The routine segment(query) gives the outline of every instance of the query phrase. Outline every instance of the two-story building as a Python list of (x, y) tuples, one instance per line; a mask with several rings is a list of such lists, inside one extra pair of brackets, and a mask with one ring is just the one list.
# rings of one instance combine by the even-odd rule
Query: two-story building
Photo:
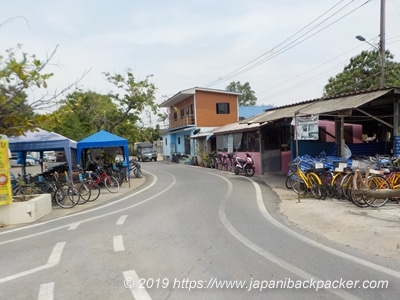
[(160, 107), (165, 107), (169, 108), (169, 127), (163, 135), (163, 155), (164, 159), (171, 159), (172, 155), (176, 153), (182, 153), (189, 156), (194, 156), (196, 151), (195, 141), (189, 138), (195, 133), (211, 131), (214, 128), (239, 121), (238, 100), (239, 93), (222, 90), (195, 87), (193, 88), (181, 91), (176, 94), (162, 103)]

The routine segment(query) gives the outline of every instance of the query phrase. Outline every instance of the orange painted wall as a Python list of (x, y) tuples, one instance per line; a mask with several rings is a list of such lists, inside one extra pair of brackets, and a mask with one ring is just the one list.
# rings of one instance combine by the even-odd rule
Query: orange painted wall
[[(226, 94), (216, 93), (201, 91), (196, 91), (195, 108), (195, 112), (197, 119), (197, 126), (210, 127), (217, 126), (221, 126), (232, 123), (238, 122), (238, 104), (236, 95), (230, 95)], [(216, 103), (229, 103), (230, 113), (228, 114), (216, 114)]]

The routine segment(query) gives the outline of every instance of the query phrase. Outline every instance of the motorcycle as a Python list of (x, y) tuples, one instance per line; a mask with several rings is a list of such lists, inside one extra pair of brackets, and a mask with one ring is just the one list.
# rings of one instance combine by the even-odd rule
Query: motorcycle
[(254, 161), (249, 153), (245, 153), (246, 157), (245, 159), (238, 157), (235, 158), (235, 175), (242, 174), (243, 174), (250, 177), (254, 175), (255, 173)]
[(142, 178), (143, 176), (141, 169), (141, 166), (139, 162), (135, 159), (131, 159), (130, 162), (129, 171), (133, 171), (131, 172), (138, 178)]

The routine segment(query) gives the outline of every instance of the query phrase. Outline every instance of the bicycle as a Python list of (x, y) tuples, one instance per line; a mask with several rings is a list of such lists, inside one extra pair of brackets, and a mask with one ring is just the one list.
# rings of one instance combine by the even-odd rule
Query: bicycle
[(325, 181), (327, 192), (327, 196), (331, 198), (335, 198), (340, 200), (346, 198), (344, 193), (343, 193), (341, 184), (343, 179), (347, 174), (352, 173), (352, 171), (346, 170), (345, 169), (342, 171), (332, 171), (328, 170), (324, 173), (323, 178), (324, 183)]
[[(298, 194), (303, 195), (309, 192), (317, 199), (326, 199), (326, 193), (324, 192), (322, 182), (318, 174), (310, 170), (303, 171), (300, 166), (301, 160), (299, 160), (297, 164), (296, 170), (291, 173), (288, 185), (290, 185), (293, 191)], [(290, 164), (295, 164), (294, 162)]]
[(100, 185), (92, 179), (91, 174), (92, 171), (89, 171), (88, 175), (86, 178), (81, 171), (81, 183), (79, 188), (79, 192), (82, 198), (86, 199), (88, 200), (85, 201), (90, 202), (94, 201), (99, 198), (101, 191)]
[(43, 176), (45, 179), (44, 185), (40, 188), (43, 192), (51, 194), (52, 200), (54, 202), (59, 206), (63, 208), (71, 208), (78, 204), (80, 198), (80, 194), (77, 188), (71, 183), (66, 182), (64, 183), (59, 180), (59, 175), (57, 171), (53, 173), (43, 173)]
[(227, 170), (230, 172), (234, 173), (235, 171), (235, 163), (236, 157), (235, 153), (228, 153), (227, 156), (228, 166)]
[(218, 169), (220, 170), (227, 171), (228, 169), (228, 158), (226, 154), (224, 153), (220, 153), (216, 156), (218, 156), (219, 163), (218, 164)]
[(371, 191), (381, 189), (390, 189), (390, 184), (385, 178), (385, 177), (379, 174), (371, 174), (369, 169), (362, 173), (360, 169), (356, 169), (354, 173), (348, 175), (347, 183), (347, 194), (351, 201), (356, 205), (360, 207), (378, 207), (382, 206), (386, 204), (389, 198), (388, 197), (382, 198), (373, 196), (368, 194), (368, 191)]
[(103, 184), (107, 190), (111, 193), (117, 193), (119, 190), (120, 186), (117, 179), (114, 177), (108, 174), (105, 169), (99, 167), (98, 166), (97, 171), (91, 173), (91, 175), (93, 182), (99, 184), (97, 185)]
[(130, 162), (129, 167), (129, 171), (133, 171), (131, 172), (138, 178), (142, 178), (143, 176), (143, 174), (141, 170), (141, 166), (139, 162), (135, 159), (131, 159)]
[(214, 151), (212, 151), (209, 155), (209, 156), (211, 160), (211, 168), (218, 169), (218, 164), (217, 153)]
[(39, 194), (41, 193), (40, 189), (30, 182), (31, 174), (26, 174), (24, 179), (21, 174), (18, 174), (18, 176), (16, 179), (16, 183), (12, 190), (12, 195), (21, 197), (24, 202), (28, 196), (32, 195)]

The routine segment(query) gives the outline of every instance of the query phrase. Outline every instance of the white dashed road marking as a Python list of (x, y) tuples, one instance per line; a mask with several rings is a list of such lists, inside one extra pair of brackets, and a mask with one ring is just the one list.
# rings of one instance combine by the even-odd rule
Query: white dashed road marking
[(28, 270), (12, 275), (6, 277), (0, 278), (0, 284), (9, 281), (28, 275), (53, 267), (58, 264), (61, 258), (62, 253), (65, 246), (66, 242), (58, 242), (53, 249), (52, 253), (51, 253), (47, 263), (44, 265)]
[(125, 251), (124, 242), (123, 244), (123, 239), (122, 235), (117, 235), (119, 236), (115, 236), (113, 237), (113, 241), (114, 251), (116, 252), (121, 251)]

